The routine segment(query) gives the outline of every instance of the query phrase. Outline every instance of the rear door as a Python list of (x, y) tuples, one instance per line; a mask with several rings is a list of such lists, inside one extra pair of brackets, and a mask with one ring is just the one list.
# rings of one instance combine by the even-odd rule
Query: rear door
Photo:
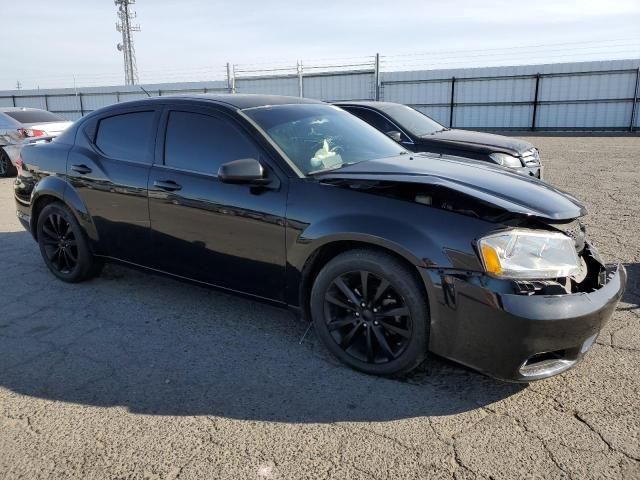
[[(275, 300), (283, 300), (285, 261), (285, 232), (284, 223), (287, 189), (286, 177), (275, 170), (260, 145), (242, 125), (228, 114), (216, 109), (192, 106), (168, 108), (163, 116), (157, 147), (158, 154), (149, 179), (150, 210), (154, 266), (160, 270), (241, 292)], [(217, 172), (223, 163), (244, 158), (254, 158), (264, 164), (272, 183), (265, 188), (239, 184), (229, 184), (218, 181)]]
[(82, 199), (94, 221), (98, 237), (99, 254), (145, 265), (149, 238), (149, 214), (147, 184), (154, 151), (158, 119), (161, 107), (152, 106), (112, 111), (98, 118), (90, 120), (84, 128), (78, 132), (75, 145), (69, 155), (67, 162), (67, 172), (70, 182)]

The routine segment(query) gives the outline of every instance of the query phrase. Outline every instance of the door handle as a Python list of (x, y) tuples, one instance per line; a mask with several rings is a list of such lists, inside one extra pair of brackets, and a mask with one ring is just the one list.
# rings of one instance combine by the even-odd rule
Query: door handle
[(80, 174), (87, 174), (92, 172), (92, 169), (83, 164), (73, 164), (70, 169)]
[(176, 182), (171, 180), (165, 181), (160, 181), (156, 180), (155, 182), (154, 180), (153, 186), (166, 191), (176, 191), (181, 190), (182, 186), (177, 183)]

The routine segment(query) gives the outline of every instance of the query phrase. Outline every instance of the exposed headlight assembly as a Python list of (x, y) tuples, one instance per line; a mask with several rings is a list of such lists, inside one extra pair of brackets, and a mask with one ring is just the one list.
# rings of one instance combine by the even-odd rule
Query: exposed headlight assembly
[(493, 160), (500, 165), (507, 167), (516, 168), (522, 167), (522, 163), (520, 158), (504, 153), (494, 152), (488, 156)]
[(517, 279), (547, 279), (578, 276), (581, 271), (581, 262), (576, 252), (574, 242), (571, 238), (559, 232), (552, 232), (518, 229), (514, 229), (486, 236), (478, 241), (478, 249), (484, 267), (487, 273), (495, 277)]

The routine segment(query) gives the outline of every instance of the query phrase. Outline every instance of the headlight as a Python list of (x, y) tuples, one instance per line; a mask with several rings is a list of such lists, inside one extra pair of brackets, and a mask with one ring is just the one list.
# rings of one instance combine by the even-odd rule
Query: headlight
[(545, 279), (574, 276), (580, 274), (580, 261), (576, 252), (574, 242), (571, 238), (559, 232), (549, 232), (515, 229), (483, 237), (478, 243), (480, 255), (486, 272), (493, 276), (502, 278), (525, 279)]
[(522, 167), (522, 163), (519, 158), (505, 153), (496, 152), (489, 155), (490, 158), (500, 165), (507, 167), (516, 168)]

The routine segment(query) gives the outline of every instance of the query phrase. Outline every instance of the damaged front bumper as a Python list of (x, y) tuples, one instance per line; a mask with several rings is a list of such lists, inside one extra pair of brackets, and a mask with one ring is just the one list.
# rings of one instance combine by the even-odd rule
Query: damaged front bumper
[(421, 271), (429, 296), (431, 319), (429, 350), (440, 355), (502, 380), (524, 382), (542, 379), (561, 373), (571, 368), (581, 360), (613, 313), (624, 291), (626, 280), (626, 271), (622, 265), (604, 267), (597, 258), (598, 271), (589, 273), (597, 283), (597, 288), (565, 294), (526, 293), (522, 292), (512, 293), (481, 274), (453, 272), (425, 268)]

